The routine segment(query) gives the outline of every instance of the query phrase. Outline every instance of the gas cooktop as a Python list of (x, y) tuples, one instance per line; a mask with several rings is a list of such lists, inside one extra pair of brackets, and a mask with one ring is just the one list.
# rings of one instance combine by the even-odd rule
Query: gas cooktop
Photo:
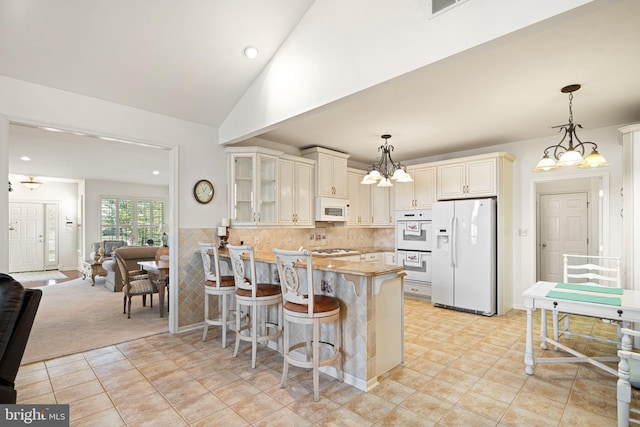
[(332, 248), (330, 249), (322, 249), (312, 250), (312, 254), (317, 255), (342, 255), (359, 254), (360, 252), (356, 250), (348, 249), (336, 248)]

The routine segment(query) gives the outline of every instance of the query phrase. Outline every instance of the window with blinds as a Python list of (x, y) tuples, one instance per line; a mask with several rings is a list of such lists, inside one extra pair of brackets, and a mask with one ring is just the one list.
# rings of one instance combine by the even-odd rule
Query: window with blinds
[(165, 200), (141, 199), (101, 198), (101, 240), (124, 240), (134, 245), (143, 245), (147, 244), (158, 245), (161, 241), (159, 230), (160, 225), (164, 222), (165, 212)]

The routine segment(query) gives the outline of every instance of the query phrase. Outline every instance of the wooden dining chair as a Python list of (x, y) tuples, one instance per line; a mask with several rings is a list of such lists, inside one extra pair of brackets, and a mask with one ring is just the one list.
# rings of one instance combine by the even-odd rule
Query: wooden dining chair
[(117, 251), (113, 253), (121, 273), (123, 286), (122, 290), (123, 294), (123, 313), (127, 314), (129, 319), (131, 316), (131, 300), (133, 296), (142, 296), (143, 306), (146, 306), (146, 296), (150, 295), (150, 304), (153, 308), (153, 293), (157, 293), (157, 290), (151, 282), (147, 274), (140, 270), (128, 270), (126, 263), (120, 254)]

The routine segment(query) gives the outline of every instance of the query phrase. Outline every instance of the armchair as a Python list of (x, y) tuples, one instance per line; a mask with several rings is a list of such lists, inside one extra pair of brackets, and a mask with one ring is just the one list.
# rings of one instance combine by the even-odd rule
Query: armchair
[(120, 252), (116, 251), (114, 255), (119, 268), (122, 279), (123, 302), (123, 311), (130, 319), (131, 305), (131, 300), (133, 296), (142, 295), (143, 306), (146, 306), (146, 295), (150, 295), (150, 304), (153, 308), (153, 293), (157, 293), (157, 289), (151, 282), (148, 275), (138, 269), (134, 270), (129, 270), (125, 260)]
[[(137, 262), (154, 260), (159, 247), (137, 246), (125, 246), (117, 249), (116, 252), (121, 254), (125, 261), (128, 270), (134, 270), (138, 269)], [(119, 292), (122, 291), (122, 278), (120, 270), (114, 258), (104, 261), (102, 266), (107, 273), (107, 279), (105, 283), (105, 287), (115, 292)]]
[(15, 386), (15, 381), (42, 295), (42, 291), (38, 289), (26, 289), (9, 275), (0, 273), (0, 404), (15, 404), (17, 397)]

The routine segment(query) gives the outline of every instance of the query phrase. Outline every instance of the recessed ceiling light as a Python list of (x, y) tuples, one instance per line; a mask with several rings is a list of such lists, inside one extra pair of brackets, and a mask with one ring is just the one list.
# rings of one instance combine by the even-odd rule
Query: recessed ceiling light
[(25, 161), (30, 161), (31, 159), (30, 157), (26, 156), (22, 156), (21, 155), (20, 160)]
[(258, 50), (256, 47), (252, 46), (248, 46), (243, 50), (243, 54), (249, 59), (254, 59), (256, 58), (258, 54)]
[(157, 170), (154, 170), (152, 173), (155, 175), (159, 175), (161, 173)]

